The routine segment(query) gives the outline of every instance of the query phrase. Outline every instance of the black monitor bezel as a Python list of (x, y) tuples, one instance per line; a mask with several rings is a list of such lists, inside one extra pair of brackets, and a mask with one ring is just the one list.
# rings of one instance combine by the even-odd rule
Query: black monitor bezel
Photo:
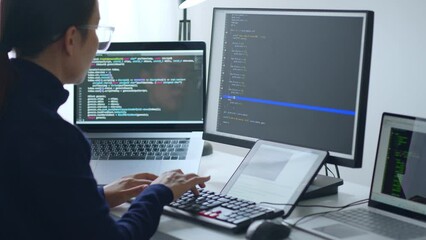
[[(357, 123), (356, 135), (354, 153), (354, 158), (350, 159), (329, 155), (327, 163), (353, 168), (361, 168), (364, 148), (365, 128), (367, 111), (368, 93), (370, 73), (373, 40), (374, 18), (374, 12), (369, 10), (339, 10), (317, 9), (278, 9), (256, 8), (213, 8), (212, 30), (210, 43), (213, 42), (214, 34), (215, 11), (219, 10), (248, 11), (277, 11), (300, 12), (331, 12), (354, 13), (365, 13), (366, 17), (365, 23), (365, 36), (363, 53), (361, 79), (360, 88), (359, 111), (356, 119)], [(204, 127), (203, 139), (207, 140), (241, 147), (246, 148), (252, 148), (257, 140), (252, 141), (248, 140), (229, 137), (207, 132)], [(209, 93), (210, 77), (208, 81), (206, 100), (206, 104), (209, 99)], [(210, 55), (209, 64), (209, 70), (211, 67), (211, 54)], [(206, 106), (206, 116), (207, 118), (208, 107), (208, 103)], [(210, 44), (210, 52), (212, 52), (212, 44)]]

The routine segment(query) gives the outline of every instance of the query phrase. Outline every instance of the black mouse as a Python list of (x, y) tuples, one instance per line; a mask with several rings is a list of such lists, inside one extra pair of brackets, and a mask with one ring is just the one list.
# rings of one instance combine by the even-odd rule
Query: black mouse
[(257, 220), (250, 224), (246, 234), (246, 238), (250, 240), (279, 240), (287, 238), (289, 235), (291, 230), (290, 226), (284, 224), (280, 222), (278, 222), (271, 220)]

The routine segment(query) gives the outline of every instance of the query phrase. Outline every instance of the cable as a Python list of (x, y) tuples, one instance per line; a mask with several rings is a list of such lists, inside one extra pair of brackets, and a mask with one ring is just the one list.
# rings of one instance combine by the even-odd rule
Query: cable
[[(277, 205), (289, 206), (302, 207), (313, 207), (330, 208), (343, 208), (347, 206), (348, 205), (340, 206), (335, 206), (319, 205), (314, 205), (292, 204), (279, 203), (267, 202), (261, 202), (258, 204), (262, 204)], [(365, 200), (367, 200), (366, 198)]]
[(336, 173), (338, 178), (340, 178), (340, 173), (338, 167), (338, 166), (339, 165), (335, 164)]
[(337, 206), (317, 205), (312, 205), (292, 204), (281, 203), (265, 202), (260, 202), (260, 204), (279, 205), (286, 206), (305, 207), (318, 207), (325, 208), (338, 209), (336, 210), (328, 211), (324, 212), (314, 213), (306, 215), (297, 220), (295, 223), (289, 225), (293, 225), (291, 226), (294, 227), (302, 220), (307, 219), (305, 218), (316, 216), (328, 214), (328, 213), (340, 211), (346, 208), (354, 206), (363, 204), (368, 202), (368, 199), (363, 199), (341, 206)]
[(363, 199), (347, 204), (348, 205), (338, 206), (319, 205), (311, 204), (306, 205), (302, 204), (291, 204), (283, 203), (265, 202), (261, 202), (258, 204), (280, 205), (286, 206), (305, 207), (312, 207), (331, 208), (339, 208), (340, 210), (345, 208), (359, 204), (363, 204), (363, 203), (368, 201), (368, 199)]
[(329, 169), (326, 162), (325, 164), (324, 162), (325, 174), (327, 177), (328, 175), (328, 173)]
[(292, 225), (294, 227), (303, 220), (309, 217), (311, 217), (328, 214), (328, 213), (340, 211), (346, 208), (363, 204), (368, 202), (368, 199), (363, 199), (351, 203), (341, 207), (339, 209), (325, 212), (315, 213), (306, 215), (302, 217), (292, 224), (289, 225)]
[[(329, 165), (325, 164), (326, 172), (328, 172), (328, 171), (332, 174), (334, 178), (336, 178), (335, 174), (334, 174), (332, 170), (331, 172), (331, 169), (327, 166)], [(325, 175), (328, 176), (328, 174)]]

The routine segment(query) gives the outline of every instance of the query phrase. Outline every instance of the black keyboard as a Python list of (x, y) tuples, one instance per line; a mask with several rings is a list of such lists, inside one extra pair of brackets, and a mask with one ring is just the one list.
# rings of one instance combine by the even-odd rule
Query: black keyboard
[(181, 197), (164, 208), (164, 214), (195, 221), (199, 223), (206, 224), (211, 226), (229, 230), (235, 233), (238, 233), (246, 229), (254, 220), (261, 219), (269, 219), (281, 216), (285, 213), (281, 210), (259, 205), (254, 202), (212, 192), (204, 189), (200, 189), (200, 195), (196, 198), (192, 192), (187, 192)]
[(119, 139), (109, 138), (103, 139), (96, 138), (92, 139), (92, 160), (135, 160), (181, 160), (186, 158), (186, 156), (189, 144), (189, 138), (169, 139), (145, 139), (147, 138), (140, 139), (136, 138), (132, 139)]

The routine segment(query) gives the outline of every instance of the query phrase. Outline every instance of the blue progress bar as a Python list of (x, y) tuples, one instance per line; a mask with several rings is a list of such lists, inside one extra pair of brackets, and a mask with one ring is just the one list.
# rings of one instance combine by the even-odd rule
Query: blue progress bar
[(251, 102), (258, 103), (273, 105), (288, 107), (293, 108), (304, 109), (308, 110), (325, 112), (334, 113), (338, 114), (355, 116), (355, 111), (343, 110), (330, 108), (313, 106), (306, 105), (282, 102), (252, 98), (236, 96), (224, 95), (223, 98), (226, 99), (231, 99), (241, 101)]

